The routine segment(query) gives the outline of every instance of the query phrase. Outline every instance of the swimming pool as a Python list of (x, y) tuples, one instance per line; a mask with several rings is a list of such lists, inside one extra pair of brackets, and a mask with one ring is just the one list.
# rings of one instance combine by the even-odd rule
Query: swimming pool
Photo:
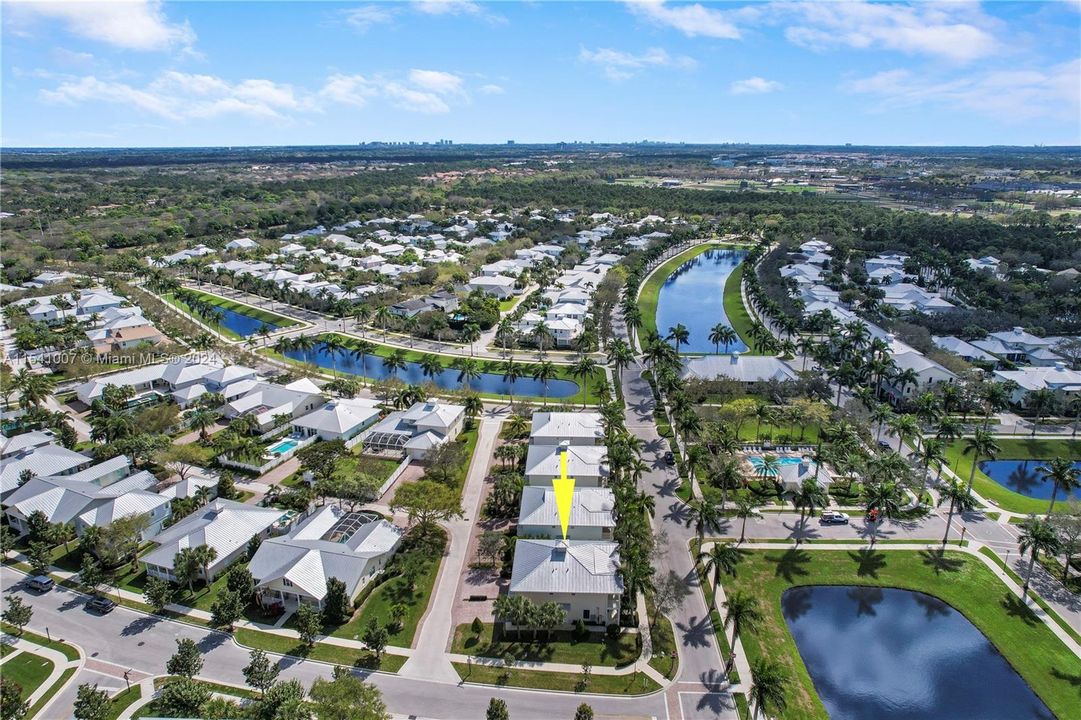
[(294, 438), (287, 438), (281, 441), (280, 441), (274, 445), (267, 448), (267, 452), (271, 454), (283, 454), (293, 449), (297, 446), (299, 441)]
[[(798, 465), (804, 462), (804, 458), (789, 456), (774, 456), (778, 466)], [(749, 462), (754, 466), (756, 470), (761, 468), (764, 462), (763, 456), (753, 455), (748, 457)]]

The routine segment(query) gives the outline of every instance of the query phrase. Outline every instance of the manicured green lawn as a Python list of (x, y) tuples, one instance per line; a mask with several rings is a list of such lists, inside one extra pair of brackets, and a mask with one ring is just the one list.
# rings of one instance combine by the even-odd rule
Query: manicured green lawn
[[(648, 664), (669, 679), (674, 678), (678, 665), (678, 657), (672, 624), (666, 616), (660, 616), (650, 631), (650, 635), (652, 643), (652, 656)], [(654, 611), (652, 596), (648, 594), (646, 599), (647, 613), (651, 618)]]
[(318, 661), (348, 666), (380, 670), (386, 672), (397, 672), (407, 659), (403, 656), (384, 654), (377, 668), (375, 664), (375, 656), (366, 650), (344, 647), (324, 642), (318, 642), (310, 649), (306, 649), (298, 639), (255, 630), (238, 629), (234, 636), (237, 642), (243, 646), (262, 649), (268, 652), (306, 658)]
[[(581, 676), (573, 673), (518, 670), (506, 670), (502, 668), (474, 664), (470, 666), (465, 663), (452, 663), (455, 670), (465, 682), (502, 686), (549, 690), (566, 692), (575, 688)], [(653, 693), (661, 688), (653, 679), (643, 673), (628, 673), (624, 675), (603, 675), (593, 674), (586, 689), (582, 694), (642, 695)]]
[(751, 661), (764, 655), (784, 666), (793, 681), (787, 694), (788, 708), (783, 716), (786, 720), (814, 718), (824, 720), (828, 717), (817, 695), (783, 617), (780, 602), (783, 592), (791, 587), (813, 585), (855, 585), (889, 587), (913, 590), (936, 596), (964, 614), (988, 638), (1058, 717), (1075, 717), (1078, 700), (1077, 679), (1081, 677), (1081, 661), (997, 579), (979, 559), (962, 553), (948, 552), (942, 557), (935, 551), (841, 551), (835, 550), (779, 549), (775, 551), (747, 551), (734, 579), (726, 576), (722, 581), (728, 594), (738, 591), (755, 597), (765, 620), (752, 632), (746, 632), (741, 639)]
[(39, 713), (51, 700), (59, 691), (65, 687), (77, 671), (77, 667), (72, 667), (63, 671), (58, 680), (43, 693), (35, 704), (31, 706), (26, 716), (28, 718), (37, 718)]
[(350, 475), (362, 474), (377, 479), (381, 482), (385, 481), (398, 466), (400, 461), (381, 457), (363, 456), (358, 453), (362, 445), (358, 445), (354, 450), (353, 454), (343, 458), (337, 464), (338, 471)]
[(740, 263), (733, 271), (726, 280), (723, 298), (723, 307), (730, 324), (750, 350), (747, 354), (755, 355), (764, 354), (756, 346), (750, 335), (750, 329), (754, 322), (743, 302), (741, 291), (741, 286), (745, 265)]
[(106, 720), (116, 720), (124, 710), (137, 701), (140, 700), (142, 695), (140, 686), (134, 685), (129, 689), (125, 689), (112, 698), (106, 716)]
[(570, 632), (553, 632), (553, 640), (544, 642), (544, 632), (537, 632), (538, 641), (532, 641), (533, 634), (527, 631), (522, 634), (524, 641), (519, 641), (516, 633), (508, 635), (500, 629), (493, 640), (494, 624), (486, 623), (480, 636), (473, 634), (470, 624), (459, 625), (455, 631), (451, 652), (489, 658), (501, 659), (510, 653), (516, 660), (576, 664), (587, 662), (596, 666), (621, 666), (632, 662), (638, 655), (635, 635), (626, 633), (614, 640), (609, 640), (605, 634), (591, 633), (587, 639), (578, 642)]
[[(995, 438), (1000, 450), (996, 459), (1032, 459), (1032, 472), (1044, 461), (1057, 457), (1064, 457), (1076, 460), (1081, 459), (1081, 440), (1017, 439)], [(986, 476), (977, 466), (973, 483), (974, 490), (983, 497), (994, 502), (1003, 509), (1020, 513), (1045, 514), (1050, 501), (1025, 496), (1008, 489)], [(972, 454), (964, 455), (965, 440), (957, 440), (947, 447), (946, 454), (949, 467), (966, 483), (972, 467)], [(981, 457), (981, 462), (989, 458)]]
[(46, 658), (24, 651), (8, 660), (0, 667), (0, 671), (6, 681), (17, 683), (22, 688), (22, 699), (25, 700), (47, 679), (54, 668), (54, 663)]
[[(68, 660), (74, 661), (79, 659), (80, 655), (79, 651), (73, 646), (57, 640), (51, 640), (44, 636), (26, 630), (21, 634), (21, 639), (29, 642), (61, 652)], [(5, 633), (13, 635), (17, 635), (16, 628), (8, 623), (0, 623), (0, 629)]]
[[(558, 404), (596, 404), (598, 400), (596, 387), (608, 382), (602, 368), (595, 369), (592, 375), (584, 381), (571, 375), (569, 364), (554, 363), (555, 373), (551, 380), (566, 380), (577, 384), (580, 390), (572, 396), (557, 398), (549, 397), (549, 403)], [(403, 358), (409, 362), (418, 362), (427, 355), (431, 355), (438, 359), (443, 368), (451, 368), (454, 363), (466, 356), (454, 356), (435, 353), (427, 353), (384, 345), (373, 341), (374, 351), (371, 356), (386, 358), (399, 349), (403, 352)], [(480, 358), (473, 358), (477, 361), (479, 370), (502, 376), (505, 364), (499, 360), (487, 360)], [(319, 341), (331, 335), (340, 342), (344, 348), (349, 349), (355, 347), (357, 339), (335, 333), (326, 333), (315, 338)], [(284, 356), (270, 348), (264, 348), (258, 352), (286, 362), (303, 365), (304, 363)], [(522, 373), (522, 378), (531, 378), (535, 365), (530, 363), (518, 363)], [(515, 399), (535, 401), (543, 400), (542, 396), (516, 395)], [(477, 393), (483, 397), (490, 398), (504, 398), (509, 396), (490, 393)], [(320, 368), (325, 372), (334, 371)], [(466, 388), (463, 382), (462, 389)]]

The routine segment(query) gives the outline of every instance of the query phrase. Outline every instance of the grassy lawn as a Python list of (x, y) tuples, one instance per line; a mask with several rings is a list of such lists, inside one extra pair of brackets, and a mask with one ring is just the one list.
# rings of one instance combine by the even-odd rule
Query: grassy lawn
[[(385, 481), (397, 467), (401, 463), (397, 460), (382, 457), (366, 456), (360, 455), (361, 445), (358, 445), (351, 455), (342, 458), (337, 465), (338, 472), (350, 475), (362, 474), (377, 479), (381, 482)], [(297, 485), (302, 478), (302, 473), (297, 473), (297, 481), (292, 484)]]
[(730, 324), (749, 349), (748, 354), (756, 355), (763, 354), (756, 346), (749, 333), (753, 321), (742, 299), (741, 286), (745, 265), (741, 264), (733, 270), (726, 281), (723, 298), (723, 307)]
[[(650, 631), (652, 643), (652, 656), (648, 664), (669, 679), (674, 678), (678, 665), (678, 657), (673, 628), (667, 617), (661, 616)], [(647, 615), (652, 616), (654, 610), (652, 596), (646, 595)]]
[(516, 296), (503, 300), (499, 302), (499, 309), (501, 313), (506, 313), (514, 309), (514, 307), (526, 296)]
[(5, 681), (17, 683), (22, 689), (22, 699), (26, 700), (49, 676), (55, 667), (53, 662), (43, 657), (24, 651), (7, 661), (0, 667)]
[(126, 689), (120, 692), (112, 698), (106, 715), (104, 720), (115, 720), (132, 704), (141, 699), (142, 695), (141, 689), (138, 685), (134, 685), (130, 689)]
[[(501, 629), (494, 630), (494, 624), (486, 623), (480, 636), (474, 635), (469, 624), (462, 624), (456, 628), (450, 652), (481, 657), (501, 659), (509, 653), (521, 661), (579, 664), (586, 662), (596, 666), (622, 666), (632, 662), (638, 655), (635, 635), (626, 633), (611, 641), (606, 634), (591, 633), (586, 639), (578, 641), (571, 632), (555, 632), (552, 641), (531, 642), (532, 632), (523, 633), (524, 641), (519, 641), (516, 635), (508, 637)], [(538, 638), (544, 638), (544, 633), (538, 633)]]
[[(507, 670), (503, 668), (475, 665), (470, 666), (464, 663), (453, 663), (454, 669), (465, 682), (500, 686), (550, 690), (565, 692), (576, 687), (581, 675), (573, 673), (515, 670)], [(593, 674), (586, 689), (583, 694), (640, 695), (652, 693), (660, 689), (659, 685), (644, 673), (629, 673), (615, 676)]]
[(785, 719), (828, 718), (783, 618), (780, 601), (783, 592), (790, 587), (810, 585), (856, 585), (890, 587), (920, 591), (938, 597), (964, 614), (988, 638), (1058, 717), (1075, 717), (1077, 705), (1077, 678), (1081, 676), (1081, 661), (1003, 585), (979, 559), (964, 554), (949, 552), (942, 556), (933, 551), (910, 552), (894, 551), (874, 553), (871, 563), (864, 551), (777, 550), (747, 552), (735, 578), (724, 578), (726, 592), (740, 591), (756, 598), (765, 619), (755, 631), (742, 636), (745, 650), (751, 660), (765, 655), (785, 667), (793, 681), (787, 694), (788, 706)]
[[(570, 375), (570, 366), (566, 364), (554, 363), (556, 373), (551, 380), (565, 380), (576, 383), (580, 390), (572, 396), (557, 398), (549, 398), (549, 403), (564, 404), (580, 404), (584, 401), (588, 404), (596, 404), (598, 399), (595, 390), (595, 385), (607, 383), (603, 368), (597, 368), (591, 376), (584, 382)], [(454, 356), (392, 347), (372, 341), (376, 350), (370, 355), (384, 359), (397, 350), (402, 350), (404, 359), (409, 362), (419, 362), (425, 355), (431, 355), (438, 359), (444, 368), (450, 368), (456, 360), (460, 360), (464, 356)], [(481, 372), (488, 372), (502, 376), (504, 364), (501, 360), (487, 360), (475, 357)], [(335, 333), (325, 333), (315, 339), (320, 340), (328, 336), (333, 336), (347, 349), (354, 347), (357, 339)], [(303, 365), (304, 363), (284, 356), (269, 348), (265, 348), (258, 351), (268, 356), (287, 362)], [(534, 368), (532, 363), (519, 363), (523, 378), (530, 378)], [(513, 396), (517, 399), (537, 401), (543, 400), (542, 396), (516, 395)], [(508, 396), (490, 393), (477, 393), (483, 397), (494, 398), (503, 398)], [(334, 372), (329, 369), (321, 368), (325, 372)]]
[[(401, 647), (411, 647), (419, 623), (427, 608), (439, 570), (447, 540), (445, 533), (441, 532), (436, 545), (431, 548), (404, 548), (394, 560), (399, 561), (410, 553), (419, 553), (423, 560), (422, 571), (416, 581), (415, 586), (411, 591), (401, 576), (393, 576), (373, 590), (359, 610), (348, 623), (329, 630), (329, 634), (339, 638), (362, 639), (365, 626), (373, 616), (380, 625), (387, 625), (392, 618), (391, 608), (399, 602), (406, 606), (406, 612), (399, 629), (390, 628), (388, 644)], [(388, 572), (395, 572), (392, 564)]]
[[(1057, 457), (1081, 459), (1081, 440), (1013, 439), (996, 438), (996, 444), (1001, 448), (996, 459), (1031, 459), (1036, 461), (1032, 466), (1033, 471), (1045, 460)], [(983, 497), (994, 502), (1003, 509), (1015, 512), (1041, 514), (1046, 513), (1049, 504), (1048, 500), (1028, 497), (1010, 490), (989, 478), (977, 466), (973, 486), (974, 490)], [(963, 454), (965, 440), (957, 440), (948, 447), (946, 453), (949, 466), (966, 483), (972, 467), (972, 455)]]
[[(49, 639), (45, 636), (39, 635), (28, 630), (22, 633), (21, 639), (31, 643), (52, 649), (62, 653), (69, 660), (74, 661), (80, 659), (80, 653), (76, 648), (63, 642)], [(16, 635), (16, 628), (6, 623), (0, 623), (0, 628), (4, 633)]]
[[(1073, 639), (1081, 645), (1081, 633), (1071, 627), (1038, 595), (1030, 593), (1034, 601)], [(990, 548), (985, 546), (980, 548), (979, 552), (990, 559), (1012, 578), (1011, 579), (1019, 585), (1023, 585), (1023, 579), (999, 556)]]
[(244, 629), (238, 629), (234, 636), (237, 642), (246, 647), (257, 648), (270, 652), (324, 662), (368, 669), (376, 669), (386, 672), (397, 672), (407, 659), (403, 656), (384, 654), (377, 667), (374, 654), (366, 650), (344, 647), (324, 642), (318, 642), (310, 649), (304, 647), (298, 639), (260, 631)]

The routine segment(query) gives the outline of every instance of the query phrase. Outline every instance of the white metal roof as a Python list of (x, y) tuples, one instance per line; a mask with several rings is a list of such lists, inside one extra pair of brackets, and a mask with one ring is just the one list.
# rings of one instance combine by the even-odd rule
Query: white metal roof
[[(569, 525), (579, 527), (614, 527), (614, 494), (609, 488), (575, 488), (573, 493)], [(523, 488), (518, 524), (520, 528), (529, 525), (558, 526), (560, 522), (554, 490), (550, 487), (528, 486)]]
[[(606, 446), (571, 446), (566, 449), (568, 455), (567, 468), (569, 477), (599, 477), (607, 474), (605, 463), (607, 451)], [(560, 477), (559, 445), (529, 445), (526, 461), (526, 475), (549, 475), (553, 477)]]
[(602, 417), (599, 413), (585, 412), (535, 412), (532, 418), (531, 441), (537, 444), (557, 444), (563, 440), (588, 439), (591, 443), (604, 437)]
[(201, 508), (172, 526), (162, 531), (155, 539), (159, 546), (142, 558), (142, 562), (167, 568), (173, 568), (173, 558), (181, 549), (205, 545), (217, 549), (218, 559), (223, 559), (245, 544), (255, 535), (264, 532), (282, 516), (283, 510), (272, 508), (265, 508), (219, 499)]
[(516, 544), (510, 587), (511, 593), (548, 593), (621, 594), (623, 590), (623, 581), (618, 571), (619, 563), (618, 545), (613, 542), (601, 541), (575, 541), (519, 539)]

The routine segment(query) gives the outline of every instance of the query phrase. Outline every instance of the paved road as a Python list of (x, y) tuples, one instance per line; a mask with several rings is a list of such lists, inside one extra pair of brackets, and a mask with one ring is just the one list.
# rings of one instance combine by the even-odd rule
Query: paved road
[[(675, 496), (678, 474), (664, 463), (663, 456), (669, 449), (667, 442), (659, 436), (653, 417), (654, 401), (649, 385), (641, 376), (641, 367), (635, 362), (622, 372), (622, 387), (625, 404), (625, 423), (629, 431), (645, 443), (643, 458), (649, 469), (639, 482), (640, 489), (651, 493), (656, 500), (655, 532), (667, 542), (667, 551), (656, 563), (661, 572), (673, 571), (684, 578), (691, 593), (682, 605), (670, 615), (676, 635), (679, 658), (679, 676), (666, 692), (670, 718), (698, 719), (737, 718), (736, 711), (722, 671), (723, 665), (713, 628), (689, 550), (689, 543), (695, 532), (686, 526), (686, 506)], [(614, 318), (614, 330), (626, 338), (626, 330), (620, 315)]]
[[(47, 625), (53, 638), (65, 639), (81, 647), (86, 656), (100, 662), (97, 667), (115, 668), (122, 678), (122, 668), (155, 675), (163, 673), (165, 660), (174, 652), (176, 638), (189, 638), (197, 642), (204, 653), (203, 678), (243, 685), (241, 669), (248, 663), (248, 651), (236, 645), (228, 635), (145, 615), (122, 607), (103, 617), (89, 614), (84, 608), (84, 596), (61, 588), (40, 597), (24, 590), (22, 574), (5, 569), (1, 584), (4, 592), (21, 596), (36, 609), (28, 629), (44, 634)], [(366, 676), (382, 690), (390, 712), (442, 720), (476, 720), (483, 717), (491, 696), (502, 697), (508, 704), (512, 717), (528, 720), (572, 717), (579, 703), (588, 701), (598, 714), (629, 718), (665, 717), (662, 694), (636, 698), (625, 698), (493, 688), (407, 678), (375, 672)], [(296, 678), (308, 685), (317, 678), (330, 676), (330, 665), (290, 657), (282, 659), (284, 679)], [(57, 698), (47, 715), (51, 720), (70, 717), (75, 683)], [(103, 685), (121, 687), (123, 679), (101, 680), (101, 670), (95, 671)], [(83, 670), (78, 681), (85, 681), (92, 671)]]

